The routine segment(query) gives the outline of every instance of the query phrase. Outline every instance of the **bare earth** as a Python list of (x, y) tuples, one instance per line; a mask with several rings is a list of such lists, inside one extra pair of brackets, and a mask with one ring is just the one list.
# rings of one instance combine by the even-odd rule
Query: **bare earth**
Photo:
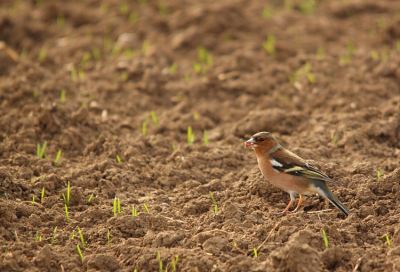
[[(0, 1), (0, 40), (5, 42), (0, 57), (0, 271), (160, 271), (159, 254), (163, 270), (173, 271), (172, 259), (179, 255), (175, 271), (400, 271), (400, 166), (400, 2), (387, 0), (277, 1), (224, 0), (218, 1), (193, 0), (141, 1), (108, 0), (38, 1)], [(245, 148), (243, 142), (258, 131), (271, 131), (282, 145), (318, 167), (344, 186), (331, 186), (333, 192), (353, 212), (347, 219), (323, 198), (316, 196), (306, 198), (299, 213), (278, 218), (270, 213), (282, 211), (289, 201), (289, 195), (269, 184), (258, 169), (254, 152)], [(68, 224), (62, 194), (67, 195), (68, 180), (71, 186)], [(193, 127), (194, 144), (187, 144), (187, 126)], [(37, 157), (37, 145), (47, 141), (43, 158)], [(113, 205), (115, 197), (119, 199), (122, 211), (114, 216)], [(59, 149), (63, 152), (56, 168), (54, 162)], [(213, 194), (218, 207), (217, 215), (209, 193)], [(158, 126), (152, 121), (151, 110), (158, 116)], [(208, 133), (209, 145), (203, 142), (204, 129)], [(329, 248), (325, 247), (322, 230), (326, 232)], [(383, 237), (386, 233), (390, 239), (390, 248)], [(85, 247), (80, 240), (78, 227), (83, 235)], [(77, 244), (82, 251), (83, 259), (78, 255)], [(258, 258), (254, 257), (254, 248), (258, 248)], [(132, 204), (138, 212), (132, 216)], [(148, 125), (143, 136), (143, 123)], [(55, 226), (57, 230), (51, 246)]]

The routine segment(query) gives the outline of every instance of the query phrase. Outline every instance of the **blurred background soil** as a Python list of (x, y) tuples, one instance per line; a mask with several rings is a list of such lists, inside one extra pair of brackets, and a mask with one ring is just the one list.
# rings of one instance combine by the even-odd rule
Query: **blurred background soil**
[[(400, 1), (341, 0), (323, 1), (306, 0), (268, 1), (228, 0), (215, 1), (151, 0), (73, 0), (69, 1), (53, 0), (2, 1), (0, 6), (0, 90), (0, 271), (161, 271), (174, 271), (173, 261), (179, 255), (175, 271), (400, 271), (399, 161), (400, 151)], [(282, 145), (311, 162), (344, 186), (331, 188), (353, 213), (346, 219), (325, 200), (317, 196), (307, 197), (299, 213), (281, 218), (270, 214), (284, 209), (289, 200), (289, 194), (271, 186), (259, 172), (253, 151), (245, 149), (243, 142), (258, 131), (271, 131)], [(67, 196), (68, 181), (71, 187), (68, 224), (62, 195)], [(117, 197), (122, 209), (114, 215), (113, 204)], [(193, 131), (192, 143), (188, 143), (187, 133), (189, 125)], [(47, 145), (42, 158), (37, 153), (38, 143), (41, 147)], [(326, 232), (329, 248), (324, 245), (322, 230)], [(209, 192), (213, 194), (218, 210), (216, 214)], [(56, 166), (54, 162), (60, 149), (62, 154)], [(390, 245), (381, 237), (386, 234), (390, 239)], [(204, 143), (204, 130), (208, 137), (208, 144)], [(83, 259), (78, 255), (77, 244), (82, 252)], [(325, 209), (333, 210), (321, 213), (311, 213)]]

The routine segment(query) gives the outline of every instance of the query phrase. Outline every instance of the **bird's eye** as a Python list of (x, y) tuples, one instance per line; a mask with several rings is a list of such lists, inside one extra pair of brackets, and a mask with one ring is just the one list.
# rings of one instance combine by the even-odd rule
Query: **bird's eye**
[(264, 138), (260, 138), (256, 140), (259, 142), (262, 142), (266, 139)]

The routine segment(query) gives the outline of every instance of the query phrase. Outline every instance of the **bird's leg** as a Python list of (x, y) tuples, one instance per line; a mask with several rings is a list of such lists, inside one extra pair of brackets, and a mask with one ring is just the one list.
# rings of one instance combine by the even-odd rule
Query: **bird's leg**
[(296, 213), (298, 211), (303, 200), (303, 195), (300, 195), (300, 197), (297, 207), (296, 206), (295, 210), (291, 211), (287, 211), (287, 213)]
[(280, 216), (283, 216), (289, 213), (290, 213), (289, 210), (289, 209), (293, 203), (294, 202), (294, 198), (293, 200), (292, 198), (288, 205), (283, 212), (277, 213), (271, 212), (272, 214)]

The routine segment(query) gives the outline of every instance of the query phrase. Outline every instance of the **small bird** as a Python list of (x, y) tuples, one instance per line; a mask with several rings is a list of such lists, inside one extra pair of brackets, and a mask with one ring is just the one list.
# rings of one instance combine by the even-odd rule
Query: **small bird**
[[(245, 142), (246, 148), (253, 148), (256, 154), (259, 167), (264, 176), (275, 186), (289, 193), (291, 199), (288, 205), (283, 212), (274, 214), (283, 216), (290, 213), (294, 213), (298, 211), (303, 199), (304, 195), (316, 194), (321, 195), (326, 198), (339, 210), (346, 216), (350, 215), (350, 210), (334, 196), (327, 185), (328, 182), (340, 185), (339, 183), (331, 179), (324, 173), (314, 166), (306, 162), (301, 158), (295, 154), (283, 148), (270, 132), (260, 132), (253, 135), (250, 139)], [(295, 200), (296, 194), (300, 194), (300, 199), (295, 210), (289, 212), (289, 209)]]

